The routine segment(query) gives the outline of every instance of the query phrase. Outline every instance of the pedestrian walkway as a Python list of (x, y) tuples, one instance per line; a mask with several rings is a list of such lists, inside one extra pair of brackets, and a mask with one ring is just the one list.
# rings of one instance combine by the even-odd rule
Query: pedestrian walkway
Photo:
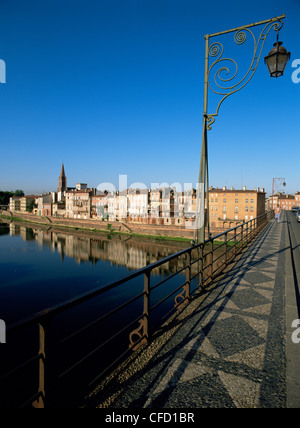
[(264, 230), (229, 273), (211, 288), (209, 292), (195, 298), (178, 320), (170, 323), (165, 332), (167, 338), (159, 337), (130, 364), (125, 366), (109, 380), (97, 388), (87, 401), (87, 406), (96, 407), (125, 408), (216, 408), (220, 407), (235, 408), (279, 408), (287, 406), (286, 355), (285, 274), (288, 248), (287, 239), (286, 222), (276, 223), (272, 221)]

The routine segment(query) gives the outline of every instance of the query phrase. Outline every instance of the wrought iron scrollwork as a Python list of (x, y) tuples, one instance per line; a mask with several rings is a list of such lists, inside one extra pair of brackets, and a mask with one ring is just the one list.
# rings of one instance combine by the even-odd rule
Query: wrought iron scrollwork
[[(238, 45), (243, 45), (246, 41), (249, 38), (253, 40), (253, 54), (251, 62), (245, 74), (236, 81), (239, 71), (237, 62), (231, 58), (224, 57), (224, 48), (223, 44), (219, 42), (215, 42), (210, 45), (208, 49), (208, 56), (213, 59), (213, 61), (208, 70), (208, 85), (211, 91), (222, 97), (217, 106), (215, 113), (205, 115), (207, 127), (209, 131), (212, 125), (215, 121), (215, 117), (218, 116), (219, 110), (221, 105), (227, 97), (241, 90), (252, 78), (257, 68), (267, 36), (272, 28), (277, 32), (283, 27), (283, 22), (278, 18), (273, 18), (275, 19), (265, 25), (257, 39), (253, 32), (248, 28), (244, 28), (236, 29), (234, 35), (234, 42)], [(212, 79), (214, 83), (214, 87), (212, 84)]]
[(183, 287), (181, 292), (177, 295), (176, 296), (174, 300), (175, 300), (175, 304), (174, 307), (178, 309), (182, 307), (182, 305), (186, 303), (189, 299), (189, 284), (186, 283)]
[[(139, 326), (135, 329), (129, 334), (129, 348), (135, 351), (136, 350), (142, 345), (147, 342), (147, 340), (145, 336), (146, 322), (145, 318), (144, 318), (139, 321)], [(135, 336), (136, 340), (133, 340)]]

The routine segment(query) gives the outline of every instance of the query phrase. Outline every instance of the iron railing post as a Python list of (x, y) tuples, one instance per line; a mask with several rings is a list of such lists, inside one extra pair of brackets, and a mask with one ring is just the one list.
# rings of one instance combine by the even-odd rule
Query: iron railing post
[(198, 265), (199, 269), (198, 274), (199, 282), (198, 280), (198, 285), (201, 291), (202, 288), (203, 290), (203, 279), (204, 261), (204, 244), (201, 244), (200, 249), (201, 256), (199, 258), (199, 250), (198, 253), (199, 262)]
[(241, 247), (243, 250), (244, 246), (244, 225), (242, 222), (241, 229)]
[(209, 276), (211, 282), (213, 278), (213, 257), (214, 259), (213, 254), (213, 239), (210, 239), (210, 244), (209, 261)]
[(144, 274), (144, 299), (143, 320), (143, 331), (144, 341), (149, 344), (149, 329), (150, 309), (150, 270), (147, 270)]
[(234, 258), (237, 254), (237, 230), (235, 227), (234, 232)]
[(191, 250), (189, 250), (187, 254), (188, 260), (188, 262), (186, 270), (186, 289), (185, 287), (186, 294), (186, 298), (189, 302), (190, 298), (190, 294), (191, 276), (191, 258), (192, 260), (191, 254)]
[(228, 234), (226, 231), (224, 238), (224, 248), (225, 246), (224, 253), (224, 262), (226, 268), (227, 266), (227, 246), (228, 238)]
[(38, 350), (39, 362), (38, 388), (38, 392), (39, 398), (33, 404), (33, 408), (46, 408), (46, 403), (47, 395), (46, 388), (47, 364), (48, 362), (46, 358), (47, 346), (46, 344), (48, 331), (47, 327), (47, 323), (43, 320), (38, 324), (39, 344), (39, 352)]

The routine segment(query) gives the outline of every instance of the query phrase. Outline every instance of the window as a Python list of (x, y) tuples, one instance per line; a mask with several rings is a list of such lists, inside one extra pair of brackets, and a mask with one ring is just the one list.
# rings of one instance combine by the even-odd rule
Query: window
[(235, 207), (235, 213), (238, 213), (238, 207)]
[(226, 206), (223, 206), (223, 212), (226, 212)]
[(235, 203), (238, 204), (238, 199), (235, 199)]

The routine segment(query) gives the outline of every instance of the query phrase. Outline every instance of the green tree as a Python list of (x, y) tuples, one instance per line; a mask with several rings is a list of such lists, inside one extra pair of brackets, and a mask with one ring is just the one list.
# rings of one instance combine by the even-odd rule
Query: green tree
[(19, 189), (15, 191), (14, 196), (18, 197), (22, 197), (25, 196), (24, 191)]
[(9, 201), (10, 197), (14, 196), (14, 192), (4, 191), (0, 191), (0, 205), (8, 205), (9, 203)]
[(35, 202), (33, 199), (29, 204), (27, 210), (28, 212), (32, 213), (33, 210), (36, 206)]

